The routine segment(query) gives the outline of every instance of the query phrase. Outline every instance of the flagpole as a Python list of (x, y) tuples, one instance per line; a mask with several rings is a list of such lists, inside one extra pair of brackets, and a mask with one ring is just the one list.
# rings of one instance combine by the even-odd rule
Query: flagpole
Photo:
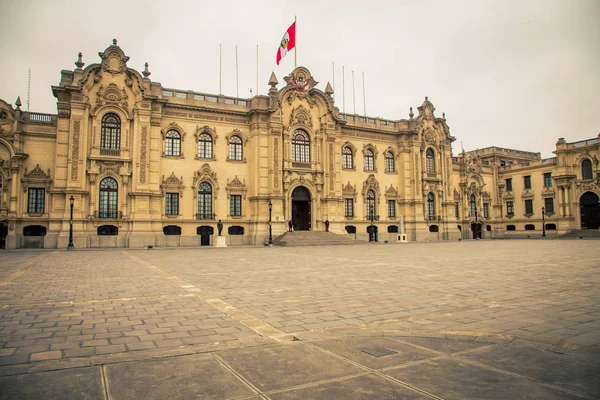
[(259, 47), (257, 44), (256, 49), (256, 94), (258, 97), (259, 93), (259, 74), (258, 70), (259, 66)]
[(334, 90), (333, 97), (334, 101), (335, 99), (335, 62), (332, 62), (332, 68), (333, 80), (332, 78), (333, 84), (333, 92)]
[(297, 40), (298, 36), (297, 31), (297, 23), (296, 25), (297, 19), (295, 15), (295, 23), (294, 21), (295, 27), (295, 52), (294, 65), (294, 69), (298, 68), (297, 67), (297, 47), (298, 49)]
[(236, 66), (236, 98), (239, 98), (239, 83), (238, 64), (238, 59), (237, 44), (235, 47)]
[(219, 94), (222, 94), (222, 44), (220, 44), (219, 53)]
[(342, 66), (342, 73), (343, 83), (342, 81), (343, 87), (343, 113), (345, 113), (345, 66)]
[(362, 71), (363, 87), (363, 97), (364, 109), (364, 113), (365, 119), (367, 115), (366, 112), (366, 103), (365, 86), (364, 75), (364, 71)]
[(352, 69), (352, 79), (353, 97), (353, 108), (354, 112), (353, 112), (356, 116), (356, 111), (355, 94), (355, 83), (354, 76), (354, 72)]

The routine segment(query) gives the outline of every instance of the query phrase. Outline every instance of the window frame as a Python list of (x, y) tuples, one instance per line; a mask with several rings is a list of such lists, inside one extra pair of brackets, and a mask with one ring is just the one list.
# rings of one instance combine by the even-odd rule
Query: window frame
[(527, 176), (523, 176), (523, 180), (524, 188), (525, 190), (530, 189), (532, 188), (531, 183), (531, 175), (525, 175)]
[(385, 152), (385, 172), (389, 173), (393, 173), (396, 172), (395, 165), (395, 155), (389, 150)]
[(592, 180), (593, 178), (593, 172), (592, 163), (590, 159), (589, 158), (585, 158), (585, 159), (581, 161), (581, 172), (582, 180)]
[(197, 144), (197, 150), (196, 157), (199, 159), (213, 159), (214, 150), (213, 147), (213, 138), (211, 134), (207, 132), (203, 132), (198, 135)]
[(505, 179), (506, 191), (508, 192), (512, 192), (513, 190), (512, 182), (512, 178), (507, 178)]
[(37, 187), (29, 187), (28, 190), (27, 214), (45, 214), (45, 193), (46, 189)]
[(182, 137), (181, 133), (175, 129), (169, 129), (165, 134), (165, 156), (170, 157), (181, 157), (182, 155), (181, 149)]
[(343, 146), (342, 149), (342, 168), (348, 170), (353, 170), (354, 168), (354, 153), (350, 147), (348, 146)]
[(180, 193), (171, 192), (167, 192), (165, 195), (165, 215), (170, 216), (179, 216), (179, 199)]
[[(545, 197), (544, 200), (544, 212), (546, 215), (550, 215), (554, 214), (555, 211), (554, 206), (554, 198), (552, 197)], [(550, 207), (547, 206), (550, 205)]]
[(354, 216), (354, 199), (352, 198), (345, 198), (344, 205), (344, 214), (345, 218), (353, 218)]
[(436, 220), (436, 214), (435, 195), (431, 192), (430, 191), (427, 195), (427, 211), (428, 211), (427, 215), (427, 219), (430, 220)]
[(506, 205), (507, 215), (510, 216), (514, 216), (514, 201), (512, 200), (508, 200), (507, 202), (506, 200)]
[(232, 217), (241, 217), (242, 215), (242, 195), (238, 194), (232, 194), (229, 198), (229, 215)]
[(369, 148), (370, 149), (365, 149), (364, 154), (364, 171), (375, 171), (375, 167), (374, 154), (373, 150)]
[[(121, 124), (121, 119), (118, 114), (113, 112), (109, 112), (104, 114), (101, 120), (100, 147), (101, 149), (110, 150), (120, 150)], [(108, 121), (113, 118), (117, 121)]]
[[(98, 217), (103, 218), (114, 219), (118, 217), (119, 207), (118, 208), (119, 194), (119, 185), (117, 180), (111, 176), (107, 176), (99, 182), (99, 190)], [(107, 184), (114, 181), (114, 187), (108, 187), (102, 185), (109, 185)]]
[(533, 199), (525, 199), (524, 202), (525, 211), (525, 215), (533, 215), (534, 213), (534, 208)]
[(388, 218), (395, 218), (396, 216), (396, 200), (389, 200), (387, 201), (388, 205)]
[(213, 188), (211, 182), (203, 181), (198, 184), (197, 201), (197, 212), (196, 216), (198, 220), (210, 220), (214, 219), (213, 208)]
[(243, 161), (243, 139), (239, 135), (235, 134), (229, 138), (228, 145), (228, 161)]
[(430, 174), (434, 174), (436, 173), (435, 160), (435, 154), (434, 150), (430, 147), (428, 147), (426, 151), (426, 173)]
[(489, 203), (483, 203), (483, 213), (484, 218), (488, 219), (489, 217)]
[(544, 186), (545, 188), (552, 187), (552, 173), (550, 172), (545, 172), (547, 173), (543, 173), (543, 178)]
[(293, 132), (291, 141), (292, 149), (292, 162), (296, 163), (300, 163), (309, 164), (311, 161), (311, 152), (310, 145), (311, 147), (310, 135), (305, 131), (301, 129), (297, 129)]
[(373, 220), (377, 219), (376, 199), (376, 195), (374, 190), (372, 189), (368, 189), (365, 199), (367, 201), (365, 202), (367, 214), (367, 220), (370, 220), (372, 214)]

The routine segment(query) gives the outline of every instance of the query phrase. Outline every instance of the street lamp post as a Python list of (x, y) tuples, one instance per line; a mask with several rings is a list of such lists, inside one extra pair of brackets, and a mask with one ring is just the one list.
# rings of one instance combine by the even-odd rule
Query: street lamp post
[(270, 199), (268, 204), (269, 206), (269, 245), (271, 245), (273, 244), (272, 237), (272, 203)]
[(542, 237), (546, 237), (545, 220), (545, 208), (546, 207), (542, 206), (542, 226), (543, 230)]
[(69, 199), (70, 203), (70, 210), (69, 231), (69, 240), (68, 244), (67, 249), (72, 249), (74, 248), (73, 241), (73, 217), (74, 197), (72, 196), (71, 195)]

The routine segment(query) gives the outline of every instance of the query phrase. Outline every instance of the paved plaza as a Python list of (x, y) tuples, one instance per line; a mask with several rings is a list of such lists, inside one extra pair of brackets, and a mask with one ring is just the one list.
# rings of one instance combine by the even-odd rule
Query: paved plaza
[(287, 248), (271, 247), (20, 251), (0, 252), (0, 398), (181, 399), (193, 398), (226, 399), (600, 399), (600, 240), (536, 240), (532, 239)]

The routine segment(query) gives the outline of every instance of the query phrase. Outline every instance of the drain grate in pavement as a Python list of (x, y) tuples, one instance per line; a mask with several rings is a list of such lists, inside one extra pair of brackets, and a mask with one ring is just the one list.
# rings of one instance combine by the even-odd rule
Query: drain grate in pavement
[(370, 355), (374, 357), (381, 357), (390, 355), (395, 354), (397, 354), (397, 352), (393, 350), (388, 349), (384, 347), (371, 347), (363, 349), (362, 348), (362, 353), (363, 352)]

